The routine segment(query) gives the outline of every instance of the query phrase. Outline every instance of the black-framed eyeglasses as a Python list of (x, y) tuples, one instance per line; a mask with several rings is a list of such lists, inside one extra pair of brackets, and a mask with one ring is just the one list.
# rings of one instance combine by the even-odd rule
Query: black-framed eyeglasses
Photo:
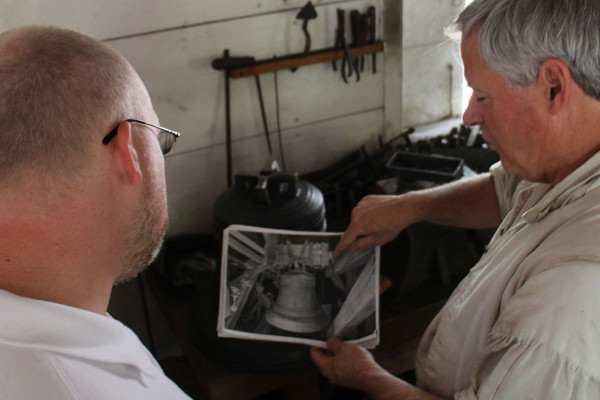
[(119, 125), (123, 122), (138, 123), (155, 128), (159, 130), (158, 139), (163, 155), (168, 154), (172, 149), (178, 137), (182, 136), (180, 133), (172, 130), (136, 119), (127, 119), (121, 122), (102, 139), (102, 144), (107, 145), (117, 134)]

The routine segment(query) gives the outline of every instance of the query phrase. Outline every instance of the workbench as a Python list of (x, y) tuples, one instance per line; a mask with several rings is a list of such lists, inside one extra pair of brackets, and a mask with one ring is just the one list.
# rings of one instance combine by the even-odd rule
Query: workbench
[[(264, 374), (239, 372), (218, 363), (204, 355), (193, 338), (191, 331), (195, 293), (194, 287), (174, 287), (155, 270), (149, 269), (145, 274), (146, 281), (174, 334), (191, 369), (192, 374), (206, 397), (211, 400), (239, 400), (250, 399), (277, 390), (282, 399), (295, 400), (312, 400), (320, 398), (318, 371), (313, 368), (298, 372), (275, 374)], [(396, 306), (388, 307), (380, 307), (381, 316), (380, 321), (381, 337), (380, 345), (372, 351), (376, 361), (394, 375), (399, 375), (413, 369), (418, 342), (427, 326), (442, 306), (451, 288), (421, 287), (416, 295), (407, 294), (406, 298), (411, 300), (398, 302)]]

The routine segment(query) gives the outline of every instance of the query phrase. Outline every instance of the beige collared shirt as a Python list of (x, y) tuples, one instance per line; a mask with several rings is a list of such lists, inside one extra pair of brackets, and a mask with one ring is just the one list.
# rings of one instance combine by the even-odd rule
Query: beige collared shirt
[(420, 386), (436, 394), (457, 399), (600, 399), (600, 189), (600, 152), (555, 186), (528, 182), (506, 173), (499, 163), (491, 168), (503, 220), (481, 259), (472, 269), (428, 328), (421, 342), (417, 356), (417, 375)]

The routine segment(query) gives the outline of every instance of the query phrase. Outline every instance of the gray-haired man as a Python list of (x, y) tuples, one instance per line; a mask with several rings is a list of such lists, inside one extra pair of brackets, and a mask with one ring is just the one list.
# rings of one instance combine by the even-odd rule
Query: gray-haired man
[(412, 222), (424, 221), (473, 228), (499, 227), (479, 262), (475, 265), (428, 328), (418, 349), (416, 370), (419, 389), (392, 376), (378, 366), (367, 351), (331, 338), (328, 353), (312, 348), (311, 355), (323, 374), (335, 383), (366, 391), (373, 399), (587, 399), (600, 398), (600, 328), (600, 292), (597, 287), (600, 280), (600, 40), (600, 2), (593, 0), (475, 0), (459, 16), (454, 27), (462, 33), (461, 48), (466, 80), (474, 91), (463, 119), (467, 125), (479, 125), (490, 147), (499, 153), (501, 162), (481, 176), (428, 190), (397, 196), (369, 196), (353, 210), (352, 220), (335, 253), (386, 243)]

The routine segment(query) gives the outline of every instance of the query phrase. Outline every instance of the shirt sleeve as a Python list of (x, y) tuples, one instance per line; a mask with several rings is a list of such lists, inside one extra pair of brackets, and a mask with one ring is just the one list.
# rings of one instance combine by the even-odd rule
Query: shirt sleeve
[(478, 361), (477, 367), (469, 388), (455, 395), (454, 399), (548, 399), (600, 399), (600, 358), (598, 354), (600, 347), (600, 302), (597, 285), (600, 280), (600, 265), (589, 262), (570, 262), (553, 267), (528, 279), (503, 308)]

